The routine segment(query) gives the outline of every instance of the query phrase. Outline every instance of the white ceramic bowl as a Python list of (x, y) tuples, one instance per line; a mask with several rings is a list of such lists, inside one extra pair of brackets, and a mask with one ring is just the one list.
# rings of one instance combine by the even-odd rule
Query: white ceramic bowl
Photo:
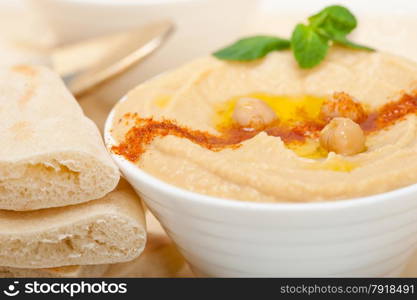
[[(113, 158), (126, 178), (132, 185), (161, 223), (197, 274), (205, 276), (230, 277), (297, 276), (313, 277), (328, 276), (398, 276), (417, 247), (417, 185), (412, 186), (373, 196), (333, 202), (304, 204), (266, 204), (245, 202), (212, 197), (187, 191), (168, 184), (142, 171), (132, 163), (120, 156), (112, 154)], [(113, 113), (107, 119), (105, 130), (105, 140), (108, 148), (115, 144), (109, 132), (112, 123)]]
[(219, 48), (232, 41), (239, 35), (245, 26), (249, 17), (257, 6), (257, 0), (28, 0), (47, 22), (55, 33), (58, 41), (62, 44), (143, 25), (153, 21), (168, 18), (174, 21), (177, 29), (164, 46), (142, 63), (125, 74), (113, 80), (99, 91), (97, 96), (107, 102), (115, 102), (131, 89), (139, 83), (166, 70), (174, 68), (196, 57), (204, 55)]

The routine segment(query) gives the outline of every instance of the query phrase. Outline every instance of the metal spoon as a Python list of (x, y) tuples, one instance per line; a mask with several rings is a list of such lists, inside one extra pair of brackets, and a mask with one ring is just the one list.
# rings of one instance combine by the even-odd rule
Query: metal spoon
[(126, 71), (140, 62), (161, 46), (173, 31), (174, 26), (172, 22), (168, 20), (163, 20), (124, 32), (113, 34), (91, 39), (62, 47), (54, 49), (51, 55), (53, 68), (60, 74), (70, 91), (76, 96), (80, 96), (106, 81)]

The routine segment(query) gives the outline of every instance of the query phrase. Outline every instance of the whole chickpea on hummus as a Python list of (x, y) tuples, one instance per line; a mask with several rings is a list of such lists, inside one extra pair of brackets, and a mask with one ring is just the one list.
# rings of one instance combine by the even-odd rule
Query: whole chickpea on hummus
[(118, 144), (112, 151), (135, 163), (141, 169), (168, 183), (199, 193), (226, 198), (262, 202), (309, 202), (342, 199), (375, 194), (417, 183), (417, 66), (414, 62), (392, 55), (380, 52), (357, 51), (333, 46), (324, 61), (317, 67), (307, 70), (298, 67), (290, 52), (271, 52), (265, 58), (250, 62), (227, 62), (211, 57), (196, 60), (174, 71), (164, 74), (137, 87), (116, 107), (112, 134)]

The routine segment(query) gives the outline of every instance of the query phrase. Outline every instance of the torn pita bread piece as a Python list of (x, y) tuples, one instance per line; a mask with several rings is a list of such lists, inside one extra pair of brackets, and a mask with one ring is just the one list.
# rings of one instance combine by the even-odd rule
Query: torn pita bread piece
[(26, 212), (0, 211), (0, 266), (19, 268), (47, 268), (74, 265), (91, 265), (124, 262), (132, 260), (140, 255), (144, 248), (146, 241), (146, 224), (142, 204), (139, 198), (130, 186), (123, 180), (116, 190), (110, 193), (101, 199), (77, 205)]
[(102, 277), (110, 265), (103, 264), (101, 265), (97, 265), (69, 266), (52, 268), (36, 269), (26, 269), (6, 267), (0, 267), (0, 278), (23, 278), (27, 277), (38, 278), (79, 278), (98, 277)]
[(23, 211), (76, 204), (103, 197), (115, 188), (119, 179), (119, 171), (109, 156), (96, 125), (84, 115), (81, 108), (57, 75), (45, 67), (25, 65), (19, 65), (8, 68), (0, 68), (0, 209)]

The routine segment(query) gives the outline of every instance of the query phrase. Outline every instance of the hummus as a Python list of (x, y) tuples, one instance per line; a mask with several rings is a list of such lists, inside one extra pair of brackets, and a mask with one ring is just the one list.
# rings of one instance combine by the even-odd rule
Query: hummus
[[(406, 186), (417, 182), (417, 117), (413, 109), (395, 119), (402, 104), (383, 115), (393, 120), (388, 126), (374, 129), (366, 133), (366, 150), (358, 154), (346, 156), (324, 151), (319, 146), (314, 135), (296, 144), (280, 136), (268, 134), (265, 130), (257, 132), (249, 138), (237, 138), (235, 142), (225, 143), (215, 138), (224, 134), (223, 129), (231, 126), (231, 111), (237, 98), (250, 96), (264, 101), (274, 109), (280, 120), (289, 126), (317, 118), (324, 102), (336, 92), (346, 93), (358, 101), (367, 112), (376, 111), (407, 94), (410, 104), (417, 106), (417, 97), (413, 96), (417, 87), (417, 65), (413, 62), (387, 53), (358, 51), (333, 47), (325, 61), (316, 68), (309, 70), (300, 69), (289, 51), (271, 53), (264, 59), (248, 63), (233, 63), (221, 61), (211, 57), (199, 59), (171, 72), (164, 74), (141, 85), (129, 93), (125, 100), (116, 105), (112, 135), (120, 146), (137, 138), (147, 140), (138, 148), (127, 145), (132, 153), (125, 153), (116, 146), (113, 151), (127, 157), (143, 170), (166, 182), (191, 191), (219, 197), (249, 201), (268, 202), (309, 202), (342, 199), (375, 194)], [(151, 121), (153, 125), (133, 134), (131, 129), (142, 126), (138, 119)], [(159, 135), (153, 138), (146, 137), (150, 130), (159, 130)]]

